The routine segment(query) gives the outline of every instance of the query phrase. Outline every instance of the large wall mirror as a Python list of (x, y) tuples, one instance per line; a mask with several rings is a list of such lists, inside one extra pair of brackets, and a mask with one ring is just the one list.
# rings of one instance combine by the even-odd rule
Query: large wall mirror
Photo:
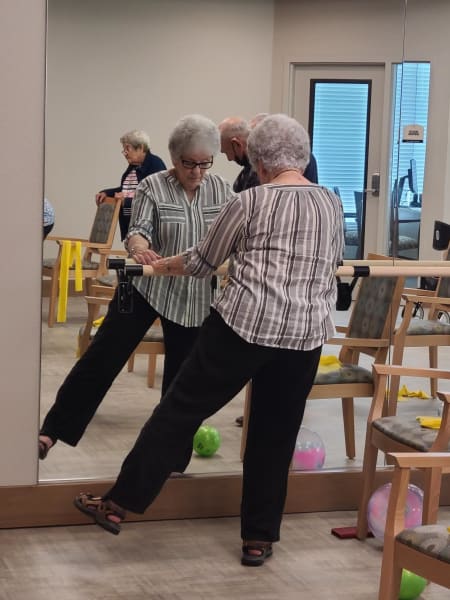
[[(423, 0), (405, 0), (293, 2), (289, 0), (214, 1), (102, 0), (75, 4), (67, 0), (48, 0), (48, 29), (45, 193), (56, 209), (55, 235), (87, 237), (95, 210), (94, 193), (119, 184), (124, 165), (119, 138), (126, 131), (137, 128), (149, 131), (152, 150), (170, 164), (166, 138), (180, 116), (193, 112), (205, 114), (217, 122), (235, 113), (249, 118), (260, 112), (289, 112), (310, 128), (321, 182), (339, 192), (346, 212), (347, 258), (364, 257), (370, 252), (415, 258), (439, 258), (432, 248), (433, 221), (446, 219), (445, 188), (450, 171), (447, 146), (450, 89), (442, 47), (447, 35), (436, 35), (435, 28), (448, 23), (450, 8), (436, 0), (436, 12)], [(40, 465), (40, 482), (113, 477), (139, 429), (159, 398), (163, 356), (158, 357), (155, 387), (147, 388), (147, 356), (137, 356), (133, 372), (122, 371), (76, 449), (59, 444)], [(78, 330), (86, 320), (86, 305), (82, 296), (69, 298), (66, 322), (47, 327), (47, 297), (43, 301), (41, 414), (46, 413), (60, 384), (76, 359)], [(325, 470), (360, 470), (369, 398), (355, 400), (356, 459), (346, 457), (340, 398), (309, 401), (304, 426), (320, 434), (326, 449)], [(243, 392), (209, 422), (220, 430), (223, 445), (213, 458), (192, 458), (188, 473), (240, 472), (240, 429), (234, 421), (243, 411)], [(220, 155), (213, 168), (232, 182), (240, 168)], [(407, 143), (402, 136), (405, 125), (423, 125), (423, 143)], [(336, 323), (346, 325), (350, 312), (339, 312)], [(46, 241), (43, 256), (52, 257), (56, 248)], [(399, 240), (411, 238), (411, 247), (401, 252)], [(425, 349), (417, 349), (412, 361), (420, 362)], [(327, 347), (323, 352), (334, 356), (340, 348)], [(418, 411), (412, 398), (407, 410)], [(370, 369), (371, 359), (361, 363)], [(121, 248), (117, 235), (114, 248)]]

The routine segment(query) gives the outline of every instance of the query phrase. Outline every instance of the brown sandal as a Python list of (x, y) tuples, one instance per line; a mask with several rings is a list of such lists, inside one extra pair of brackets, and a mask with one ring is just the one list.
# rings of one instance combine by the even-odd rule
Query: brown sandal
[[(116, 535), (120, 533), (121, 529), (120, 522), (126, 517), (126, 512), (116, 505), (110, 500), (105, 500), (101, 497), (95, 497), (89, 493), (80, 493), (74, 500), (74, 504), (77, 509), (89, 516), (101, 527), (107, 531)], [(111, 520), (112, 516), (118, 518), (119, 522)]]
[(241, 564), (247, 566), (262, 566), (267, 558), (271, 556), (273, 552), (272, 545), (270, 542), (258, 542), (244, 542), (242, 547), (242, 551)]

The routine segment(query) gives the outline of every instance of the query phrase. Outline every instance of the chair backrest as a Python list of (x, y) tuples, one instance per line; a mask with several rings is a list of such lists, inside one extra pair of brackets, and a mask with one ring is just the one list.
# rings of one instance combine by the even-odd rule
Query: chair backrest
[[(367, 277), (362, 279), (352, 312), (349, 324), (347, 336), (355, 338), (387, 339), (393, 329), (399, 308), (402, 293), (405, 281), (405, 277)], [(368, 259), (372, 260), (389, 258), (381, 255), (368, 254)]]
[(120, 200), (110, 199), (98, 206), (92, 227), (89, 237), (89, 241), (95, 243), (100, 243), (112, 246), (118, 222), (119, 214), (121, 205)]

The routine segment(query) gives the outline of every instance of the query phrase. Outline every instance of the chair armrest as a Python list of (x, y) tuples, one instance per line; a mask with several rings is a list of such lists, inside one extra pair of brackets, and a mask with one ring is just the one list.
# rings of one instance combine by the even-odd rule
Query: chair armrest
[(428, 378), (443, 379), (450, 380), (450, 371), (433, 368), (415, 368), (396, 365), (387, 365), (378, 363), (373, 365), (373, 368), (377, 374), (384, 375), (392, 375), (407, 376)]
[(58, 242), (56, 243), (60, 244), (64, 241), (82, 242), (80, 244), (85, 245), (89, 244), (89, 240), (83, 238), (73, 237), (65, 237), (57, 236), (59, 237), (52, 236), (48, 236), (45, 241), (49, 241), (47, 240)]
[(331, 338), (324, 343), (329, 344), (333, 344), (343, 346), (364, 348), (365, 347), (375, 348), (382, 347), (386, 347), (390, 346), (390, 340), (384, 339), (360, 338), (355, 338), (344, 337), (340, 338)]
[(348, 330), (348, 326), (335, 326), (336, 331), (340, 333), (346, 333)]
[(450, 392), (439, 392), (438, 390), (437, 395), (437, 397), (443, 402), (450, 405)]
[(101, 254), (106, 254), (116, 256), (124, 257), (128, 257), (130, 253), (126, 250), (122, 249), (118, 249), (104, 248), (105, 249), (100, 249), (99, 252)]
[(416, 288), (404, 288), (402, 294), (408, 295), (412, 295), (428, 297), (432, 297), (436, 295), (436, 291), (432, 290), (428, 290)]
[(401, 453), (389, 453), (388, 457), (392, 458), (393, 463), (398, 467), (403, 468), (431, 468), (435, 467), (450, 468), (450, 452), (403, 452)]
[(402, 298), (408, 302), (417, 303), (419, 302), (423, 304), (431, 304), (429, 305), (437, 304), (450, 305), (450, 298), (441, 297), (435, 296), (429, 296), (425, 297), (418, 295), (402, 294)]

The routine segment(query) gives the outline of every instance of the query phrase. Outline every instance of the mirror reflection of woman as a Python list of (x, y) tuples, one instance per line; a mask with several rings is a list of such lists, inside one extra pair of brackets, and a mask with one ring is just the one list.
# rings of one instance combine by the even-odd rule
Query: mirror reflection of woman
[(95, 198), (98, 205), (105, 201), (107, 197), (114, 197), (121, 200), (121, 208), (119, 216), (119, 222), (121, 239), (124, 240), (128, 231), (132, 210), (132, 203), (136, 189), (141, 180), (149, 175), (166, 169), (166, 165), (161, 158), (150, 151), (150, 139), (146, 132), (138, 130), (133, 130), (122, 135), (120, 139), (122, 146), (122, 153), (129, 165), (122, 176), (120, 186), (113, 188), (103, 190), (97, 193)]
[[(166, 391), (192, 347), (205, 317), (209, 314), (212, 293), (211, 275), (205, 279), (175, 278), (153, 279), (136, 277), (133, 281), (133, 314), (118, 313), (116, 292), (101, 326), (85, 353), (74, 366), (58, 391), (55, 402), (45, 417), (39, 436), (39, 455), (42, 460), (58, 439), (72, 446), (77, 445), (107, 391), (150, 326), (159, 318), (163, 329), (165, 349), (162, 394)], [(188, 115), (177, 124), (169, 138), (169, 149), (173, 165), (172, 169), (156, 173), (144, 179), (136, 189), (130, 226), (125, 242), (130, 255), (137, 263), (148, 264), (162, 256), (171, 256), (197, 244), (204, 235), (224, 204), (234, 196), (230, 186), (223, 178), (209, 172), (220, 146), (218, 129), (212, 121), (200, 115)], [(185, 454), (174, 471), (183, 471), (190, 460), (192, 447), (186, 447)]]
[(263, 120), (250, 134), (248, 140), (249, 157), (263, 185), (241, 193), (228, 203), (201, 242), (183, 253), (156, 261), (151, 267), (155, 275), (205, 277), (230, 257), (229, 281), (215, 302), (195, 345), (172, 384), (141, 431), (133, 448), (126, 458), (114, 486), (101, 498), (84, 492), (76, 497), (75, 505), (103, 528), (118, 534), (127, 509), (142, 514), (156, 497), (204, 419), (221, 409), (251, 378), (252, 394), (243, 470), (243, 490), (241, 508), (242, 565), (259, 566), (272, 554), (272, 544), (279, 540), (282, 515), (285, 501), (289, 468), (307, 399), (317, 370), (322, 346), (334, 333), (332, 313), (336, 300), (335, 270), (343, 255), (343, 215), (339, 198), (326, 189), (311, 183), (302, 175), (310, 155), (308, 135), (301, 125), (285, 115), (272, 115)]

